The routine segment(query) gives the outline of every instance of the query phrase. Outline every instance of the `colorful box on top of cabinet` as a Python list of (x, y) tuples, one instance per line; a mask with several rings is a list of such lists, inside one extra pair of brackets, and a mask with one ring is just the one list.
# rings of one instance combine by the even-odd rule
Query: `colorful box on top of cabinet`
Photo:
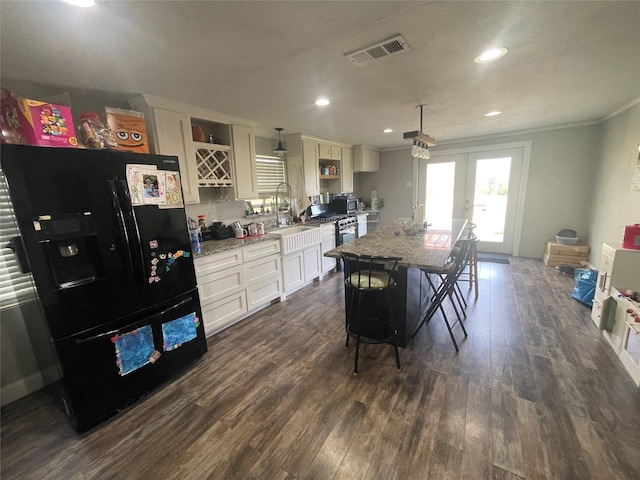
[(140, 153), (149, 153), (148, 140), (145, 121), (143, 113), (134, 111), (108, 107), (105, 108), (107, 122), (116, 139), (118, 146), (118, 150), (129, 151)]
[(554, 240), (549, 240), (547, 243), (543, 259), (545, 264), (551, 266), (565, 266), (580, 267), (585, 266), (588, 262), (590, 247), (583, 242), (579, 241), (574, 245), (563, 245), (558, 243)]
[(77, 140), (74, 129), (71, 108), (35, 100), (27, 99), (2, 88), (0, 95), (0, 124), (2, 128), (2, 141), (6, 143), (28, 144), (42, 146), (77, 147)]

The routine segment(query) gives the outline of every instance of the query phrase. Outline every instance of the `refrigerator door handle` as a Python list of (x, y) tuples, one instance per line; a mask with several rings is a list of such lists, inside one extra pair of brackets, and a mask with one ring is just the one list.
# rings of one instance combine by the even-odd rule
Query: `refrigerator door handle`
[[(139, 229), (134, 210), (129, 195), (127, 182), (124, 180), (119, 180), (123, 201), (118, 203), (123, 212), (123, 220), (129, 227), (129, 238), (130, 252), (133, 264), (138, 263), (138, 268), (134, 268), (142, 286), (148, 282), (145, 276), (145, 265), (140, 236)], [(137, 256), (134, 260), (133, 255)]]
[(126, 261), (127, 265), (131, 270), (135, 270), (133, 266), (133, 261), (131, 251), (131, 244), (125, 222), (124, 213), (116, 187), (114, 180), (107, 180), (110, 187), (113, 205), (114, 205), (120, 233), (127, 245), (126, 252)]
[(145, 277), (144, 258), (144, 254), (142, 251), (142, 241), (140, 238), (140, 229), (138, 226), (138, 221), (135, 214), (129, 193), (127, 182), (124, 180), (120, 180), (120, 188), (122, 189), (124, 200), (125, 213), (130, 220), (129, 224), (131, 227), (131, 236), (133, 241), (131, 244), (135, 243), (135, 247), (133, 249), (137, 255), (139, 264), (138, 274), (142, 285), (147, 284), (147, 278)]
[[(121, 332), (125, 332), (125, 333), (133, 328), (133, 325), (129, 325), (118, 329), (112, 330), (81, 339), (77, 339), (75, 342), (77, 344), (81, 344), (96, 340), (107, 337), (111, 337)], [(146, 322), (150, 322), (157, 317), (161, 317), (174, 310), (194, 300), (193, 297), (190, 296), (156, 314), (150, 316), (146, 318)]]

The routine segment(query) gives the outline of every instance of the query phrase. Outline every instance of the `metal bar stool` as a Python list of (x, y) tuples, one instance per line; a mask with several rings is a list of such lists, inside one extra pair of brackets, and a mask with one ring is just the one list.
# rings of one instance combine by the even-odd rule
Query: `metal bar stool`
[(346, 320), (346, 348), (348, 348), (350, 336), (356, 340), (354, 375), (358, 373), (360, 343), (376, 344), (390, 343), (394, 346), (397, 369), (400, 369), (398, 329), (394, 318), (390, 292), (397, 285), (393, 275), (397, 270), (400, 257), (383, 257), (351, 254), (343, 252), (341, 256), (344, 267), (344, 282), (348, 300)]
[[(472, 239), (471, 251), (469, 257), (465, 270), (462, 272), (461, 277), (457, 282), (469, 282), (469, 289), (474, 288), (475, 292), (475, 298), (479, 298), (479, 285), (478, 270), (477, 245), (479, 241), (473, 230), (478, 226), (473, 223), (469, 223), (467, 227), (468, 231), (467, 239)], [(458, 292), (463, 299), (462, 293), (458, 285)], [(466, 300), (465, 305), (466, 307)]]
[[(468, 336), (467, 332), (462, 321), (462, 317), (456, 307), (456, 303), (454, 299), (454, 294), (457, 282), (465, 269), (471, 252), (473, 242), (472, 238), (459, 241), (458, 245), (448, 263), (441, 269), (422, 269), (426, 276), (429, 284), (433, 291), (430, 303), (422, 320), (411, 336), (412, 340), (423, 326), (428, 323), (438, 310), (440, 311), (456, 351), (460, 350), (453, 334), (453, 328), (458, 322), (464, 334), (465, 338)], [(457, 318), (455, 322), (449, 322), (443, 306), (445, 298), (449, 298), (456, 313)], [(436, 285), (431, 279), (430, 275), (436, 274), (440, 278), (440, 282)]]

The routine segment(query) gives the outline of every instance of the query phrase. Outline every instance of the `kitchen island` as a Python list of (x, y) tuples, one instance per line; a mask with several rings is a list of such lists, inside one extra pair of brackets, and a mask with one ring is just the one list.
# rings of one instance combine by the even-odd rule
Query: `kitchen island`
[[(426, 312), (429, 302), (428, 285), (421, 268), (440, 268), (444, 266), (457, 240), (461, 238), (467, 224), (466, 219), (452, 219), (450, 226), (438, 229), (427, 228), (427, 232), (422, 231), (415, 235), (406, 235), (402, 226), (409, 222), (400, 219), (360, 238), (328, 251), (323, 255), (339, 259), (342, 252), (355, 254), (394, 257), (402, 257), (397, 272), (394, 276), (396, 280), (396, 286), (392, 291), (392, 307), (398, 323), (399, 341), (401, 347), (406, 347), (413, 332)], [(375, 305), (371, 305), (372, 309), (376, 309)]]

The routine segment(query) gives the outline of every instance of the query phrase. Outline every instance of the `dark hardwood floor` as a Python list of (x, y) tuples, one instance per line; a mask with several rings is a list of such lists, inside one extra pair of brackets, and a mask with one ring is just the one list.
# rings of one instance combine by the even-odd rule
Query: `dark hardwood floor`
[(354, 349), (344, 349), (342, 278), (337, 273), (209, 339), (209, 353), (187, 374), (106, 423), (85, 434), (77, 435), (45, 389), (2, 408), (1, 443), (1, 479), (311, 479), (640, 479), (640, 392), (589, 318), (590, 309), (569, 297), (574, 281), (536, 260), (515, 258), (509, 264), (480, 263), (480, 299), (470, 302), (466, 324), (469, 335), (456, 354), (440, 316), (432, 321), (401, 354), (402, 371), (396, 370), (392, 347), (385, 345), (364, 345), (358, 376), (352, 375)]

